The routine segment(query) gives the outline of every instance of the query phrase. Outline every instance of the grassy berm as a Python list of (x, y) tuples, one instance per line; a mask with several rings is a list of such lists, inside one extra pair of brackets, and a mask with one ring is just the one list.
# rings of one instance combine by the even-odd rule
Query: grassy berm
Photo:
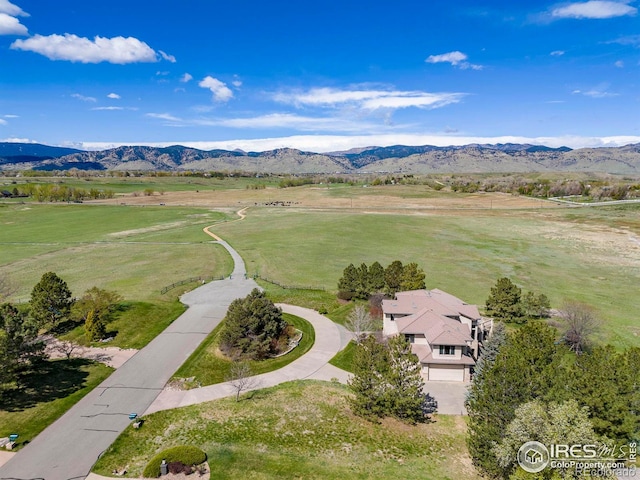
[(114, 470), (128, 466), (128, 477), (139, 477), (146, 463), (158, 452), (171, 446), (184, 444), (197, 446), (207, 453), (212, 479), (381, 479), (400, 478), (410, 480), (480, 479), (471, 464), (464, 441), (465, 421), (463, 417), (435, 416), (431, 423), (411, 427), (388, 418), (377, 425), (352, 415), (347, 404), (349, 393), (346, 387), (328, 382), (298, 381), (246, 394), (238, 403), (231, 398), (149, 415), (139, 431), (129, 427), (105, 453), (93, 469), (96, 473), (108, 475)]

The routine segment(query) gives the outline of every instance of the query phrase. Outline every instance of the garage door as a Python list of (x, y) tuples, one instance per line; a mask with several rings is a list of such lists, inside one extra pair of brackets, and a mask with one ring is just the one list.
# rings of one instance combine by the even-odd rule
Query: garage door
[(464, 381), (464, 368), (457, 367), (434, 365), (429, 366), (429, 380), (434, 381), (457, 381), (461, 382)]

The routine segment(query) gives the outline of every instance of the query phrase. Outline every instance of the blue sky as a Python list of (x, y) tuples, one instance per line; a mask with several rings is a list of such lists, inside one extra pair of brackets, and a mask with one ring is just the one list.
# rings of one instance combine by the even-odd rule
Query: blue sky
[(526, 142), (577, 147), (640, 143), (640, 2), (631, 0), (566, 2), (460, 1), (383, 1), (319, 0), (312, 2), (273, 0), (269, 2), (200, 0), (170, 1), (0, 0), (0, 140), (28, 141), (85, 148), (101, 148), (119, 144), (188, 145), (197, 147), (254, 150), (289, 147), (326, 152), (367, 145)]

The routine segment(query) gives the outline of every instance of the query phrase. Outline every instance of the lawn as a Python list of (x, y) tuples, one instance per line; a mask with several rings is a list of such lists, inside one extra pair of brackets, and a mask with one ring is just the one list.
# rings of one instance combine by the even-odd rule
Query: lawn
[[(223, 382), (227, 379), (232, 363), (218, 351), (219, 339), (219, 334), (223, 326), (222, 322), (201, 344), (174, 375), (174, 379), (183, 379), (194, 378), (185, 386), (204, 386)], [(310, 350), (315, 341), (315, 331), (310, 323), (299, 317), (289, 314), (283, 313), (284, 320), (303, 332), (303, 336), (298, 346), (288, 354), (277, 358), (248, 362), (254, 375), (265, 373), (279, 369), (292, 362)]]
[(323, 382), (303, 381), (289, 383), (245, 395), (240, 402), (228, 399), (157, 413), (146, 417), (143, 427), (137, 431), (129, 427), (103, 455), (93, 469), (97, 474), (110, 475), (113, 470), (128, 466), (127, 477), (138, 477), (147, 462), (155, 454), (168, 447), (181, 444), (195, 445), (207, 453), (212, 473), (211, 478), (220, 479), (252, 478), (259, 479), (379, 479), (400, 478), (411, 480), (481, 479), (472, 466), (466, 449), (464, 417), (434, 416), (434, 422), (410, 427), (393, 420), (385, 420), (378, 425), (352, 415), (347, 404), (348, 391), (344, 386)]
[(113, 369), (101, 364), (82, 359), (47, 361), (36, 373), (32, 373), (23, 377), (23, 388), (18, 391), (10, 392), (0, 397), (0, 437), (5, 437), (13, 433), (19, 434), (18, 444), (31, 440), (38, 434), (63, 414), (83, 397), (110, 375)]
[(172, 299), (184, 290), (176, 289), (162, 296), (159, 291), (167, 285), (192, 277), (216, 277), (228, 274), (232, 269), (231, 259), (223, 247), (211, 243), (211, 238), (202, 232), (202, 227), (226, 220), (225, 214), (204, 209), (183, 208), (24, 204), (0, 208), (0, 274), (6, 275), (17, 288), (14, 300), (28, 300), (31, 289), (45, 272), (54, 271), (67, 282), (74, 295), (78, 296), (93, 286), (117, 291), (127, 300), (157, 300)]
[(335, 355), (329, 362), (331, 364), (345, 371), (353, 373), (353, 360), (355, 352), (356, 346), (355, 341), (350, 341), (348, 345), (342, 350)]
[[(171, 301), (150, 303), (146, 302), (123, 302), (119, 304), (114, 314), (114, 319), (107, 325), (107, 337), (114, 337), (106, 346), (129, 349), (140, 349), (144, 347), (185, 311), (186, 307), (178, 301)], [(64, 340), (68, 340), (86, 346), (91, 344), (85, 336), (84, 325), (80, 325), (60, 338)], [(95, 346), (105, 346), (101, 343), (94, 343)]]
[[(252, 209), (244, 221), (221, 225), (215, 230), (243, 255), (249, 272), (282, 284), (321, 287), (328, 291), (314, 294), (305, 305), (326, 307), (330, 311), (336, 308), (327, 294), (337, 289), (337, 282), (347, 264), (378, 261), (385, 266), (395, 259), (405, 262), (416, 262), (426, 271), (428, 288), (440, 288), (471, 303), (483, 305), (497, 279), (506, 275), (524, 289), (547, 294), (556, 309), (566, 300), (582, 301), (594, 307), (605, 323), (601, 339), (622, 347), (640, 344), (640, 331), (631, 312), (637, 311), (637, 286), (640, 282), (638, 251), (626, 236), (640, 231), (638, 216), (640, 206), (594, 211), (562, 209), (536, 211), (520, 210), (504, 212), (476, 211), (471, 214), (400, 214), (270, 209)], [(278, 299), (292, 292), (284, 291)]]

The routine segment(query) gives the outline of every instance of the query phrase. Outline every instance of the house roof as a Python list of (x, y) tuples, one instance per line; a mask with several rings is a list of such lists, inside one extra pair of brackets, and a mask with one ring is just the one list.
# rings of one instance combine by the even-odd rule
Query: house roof
[(390, 314), (409, 315), (416, 313), (425, 308), (429, 308), (432, 311), (440, 315), (451, 317), (457, 317), (461, 315), (471, 319), (480, 319), (480, 315), (476, 306), (468, 304), (454, 296), (438, 289), (428, 290), (423, 289), (403, 292), (398, 292), (395, 299), (389, 300), (390, 299), (383, 300), (383, 311)]
[(398, 332), (404, 334), (424, 334), (429, 344), (434, 345), (456, 345), (463, 346), (472, 341), (468, 326), (457, 320), (436, 313), (424, 307), (421, 311), (415, 314), (403, 317), (397, 319), (396, 323), (398, 328)]

